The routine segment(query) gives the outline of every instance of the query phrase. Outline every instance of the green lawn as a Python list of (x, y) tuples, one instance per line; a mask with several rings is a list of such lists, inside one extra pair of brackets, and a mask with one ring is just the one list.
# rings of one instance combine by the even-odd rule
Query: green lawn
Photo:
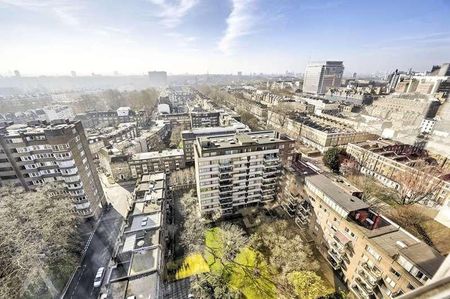
[(202, 256), (203, 255), (196, 253), (198, 254), (192, 254), (186, 257), (183, 261), (181, 265), (181, 266), (176, 273), (175, 278), (177, 280), (182, 279), (198, 274), (203, 273), (211, 271), (210, 270), (208, 265)]
[(205, 242), (207, 247), (213, 250), (214, 254), (214, 256), (209, 250), (205, 250), (204, 255), (205, 259), (211, 270), (212, 271), (220, 271), (223, 267), (222, 263), (218, 260), (215, 260), (215, 256), (219, 257), (218, 258), (222, 257), (223, 253), (221, 249), (220, 239), (219, 241), (220, 228), (215, 228), (209, 229), (206, 233), (205, 238)]

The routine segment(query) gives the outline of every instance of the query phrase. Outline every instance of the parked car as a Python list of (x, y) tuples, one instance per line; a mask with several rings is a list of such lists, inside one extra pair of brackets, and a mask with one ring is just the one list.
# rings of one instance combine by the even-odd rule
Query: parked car
[(94, 281), (94, 287), (98, 287), (101, 286), (102, 281), (104, 276), (105, 269), (104, 267), (100, 267), (97, 272)]

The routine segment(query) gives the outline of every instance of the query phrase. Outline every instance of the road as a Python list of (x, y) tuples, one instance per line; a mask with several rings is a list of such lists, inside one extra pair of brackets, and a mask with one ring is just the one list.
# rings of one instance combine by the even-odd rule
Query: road
[(107, 212), (105, 211), (99, 221), (98, 226), (94, 233), (87, 249), (85, 257), (80, 266), (76, 272), (66, 293), (63, 299), (94, 299), (99, 296), (100, 288), (94, 288), (93, 283), (95, 275), (99, 267), (107, 267), (108, 263), (109, 263), (120, 228), (123, 222), (123, 218), (113, 207)]

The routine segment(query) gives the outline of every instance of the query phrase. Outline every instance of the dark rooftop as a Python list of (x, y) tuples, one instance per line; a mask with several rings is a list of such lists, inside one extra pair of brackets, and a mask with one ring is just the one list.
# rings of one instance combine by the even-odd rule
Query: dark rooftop
[(433, 277), (445, 258), (440, 254), (436, 250), (422, 242), (410, 246), (400, 250), (400, 254), (406, 257), (412, 262), (422, 271), (429, 277)]
[(356, 197), (349, 194), (343, 189), (337, 185), (330, 179), (323, 175), (319, 174), (311, 176), (305, 178), (305, 180), (313, 184), (325, 194), (341, 208), (348, 213), (359, 210), (364, 209), (368, 209), (369, 205), (364, 202), (360, 199)]

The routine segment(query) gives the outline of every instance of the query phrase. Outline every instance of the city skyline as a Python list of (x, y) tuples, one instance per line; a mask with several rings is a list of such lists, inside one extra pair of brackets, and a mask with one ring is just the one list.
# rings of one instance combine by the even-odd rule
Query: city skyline
[(80, 1), (75, 4), (65, 0), (27, 1), (0, 0), (1, 35), (3, 43), (0, 53), (0, 74), (9, 75), (18, 70), (24, 75), (67, 75), (73, 70), (82, 75), (94, 73), (111, 74), (117, 71), (121, 74), (142, 74), (150, 70), (167, 70), (170, 74), (203, 73), (283, 73), (287, 71), (303, 73), (308, 62), (320, 60), (344, 60), (346, 76), (355, 72), (359, 74), (384, 73), (397, 69), (427, 71), (431, 65), (447, 62), (450, 48), (450, 33), (446, 19), (450, 11), (450, 4), (445, 1), (398, 1), (391, 3), (362, 4), (354, 1), (329, 1), (318, 3), (314, 1), (281, 1), (241, 0), (219, 1), (186, 0), (172, 1), (157, 0), (117, 2), (94, 2)]

